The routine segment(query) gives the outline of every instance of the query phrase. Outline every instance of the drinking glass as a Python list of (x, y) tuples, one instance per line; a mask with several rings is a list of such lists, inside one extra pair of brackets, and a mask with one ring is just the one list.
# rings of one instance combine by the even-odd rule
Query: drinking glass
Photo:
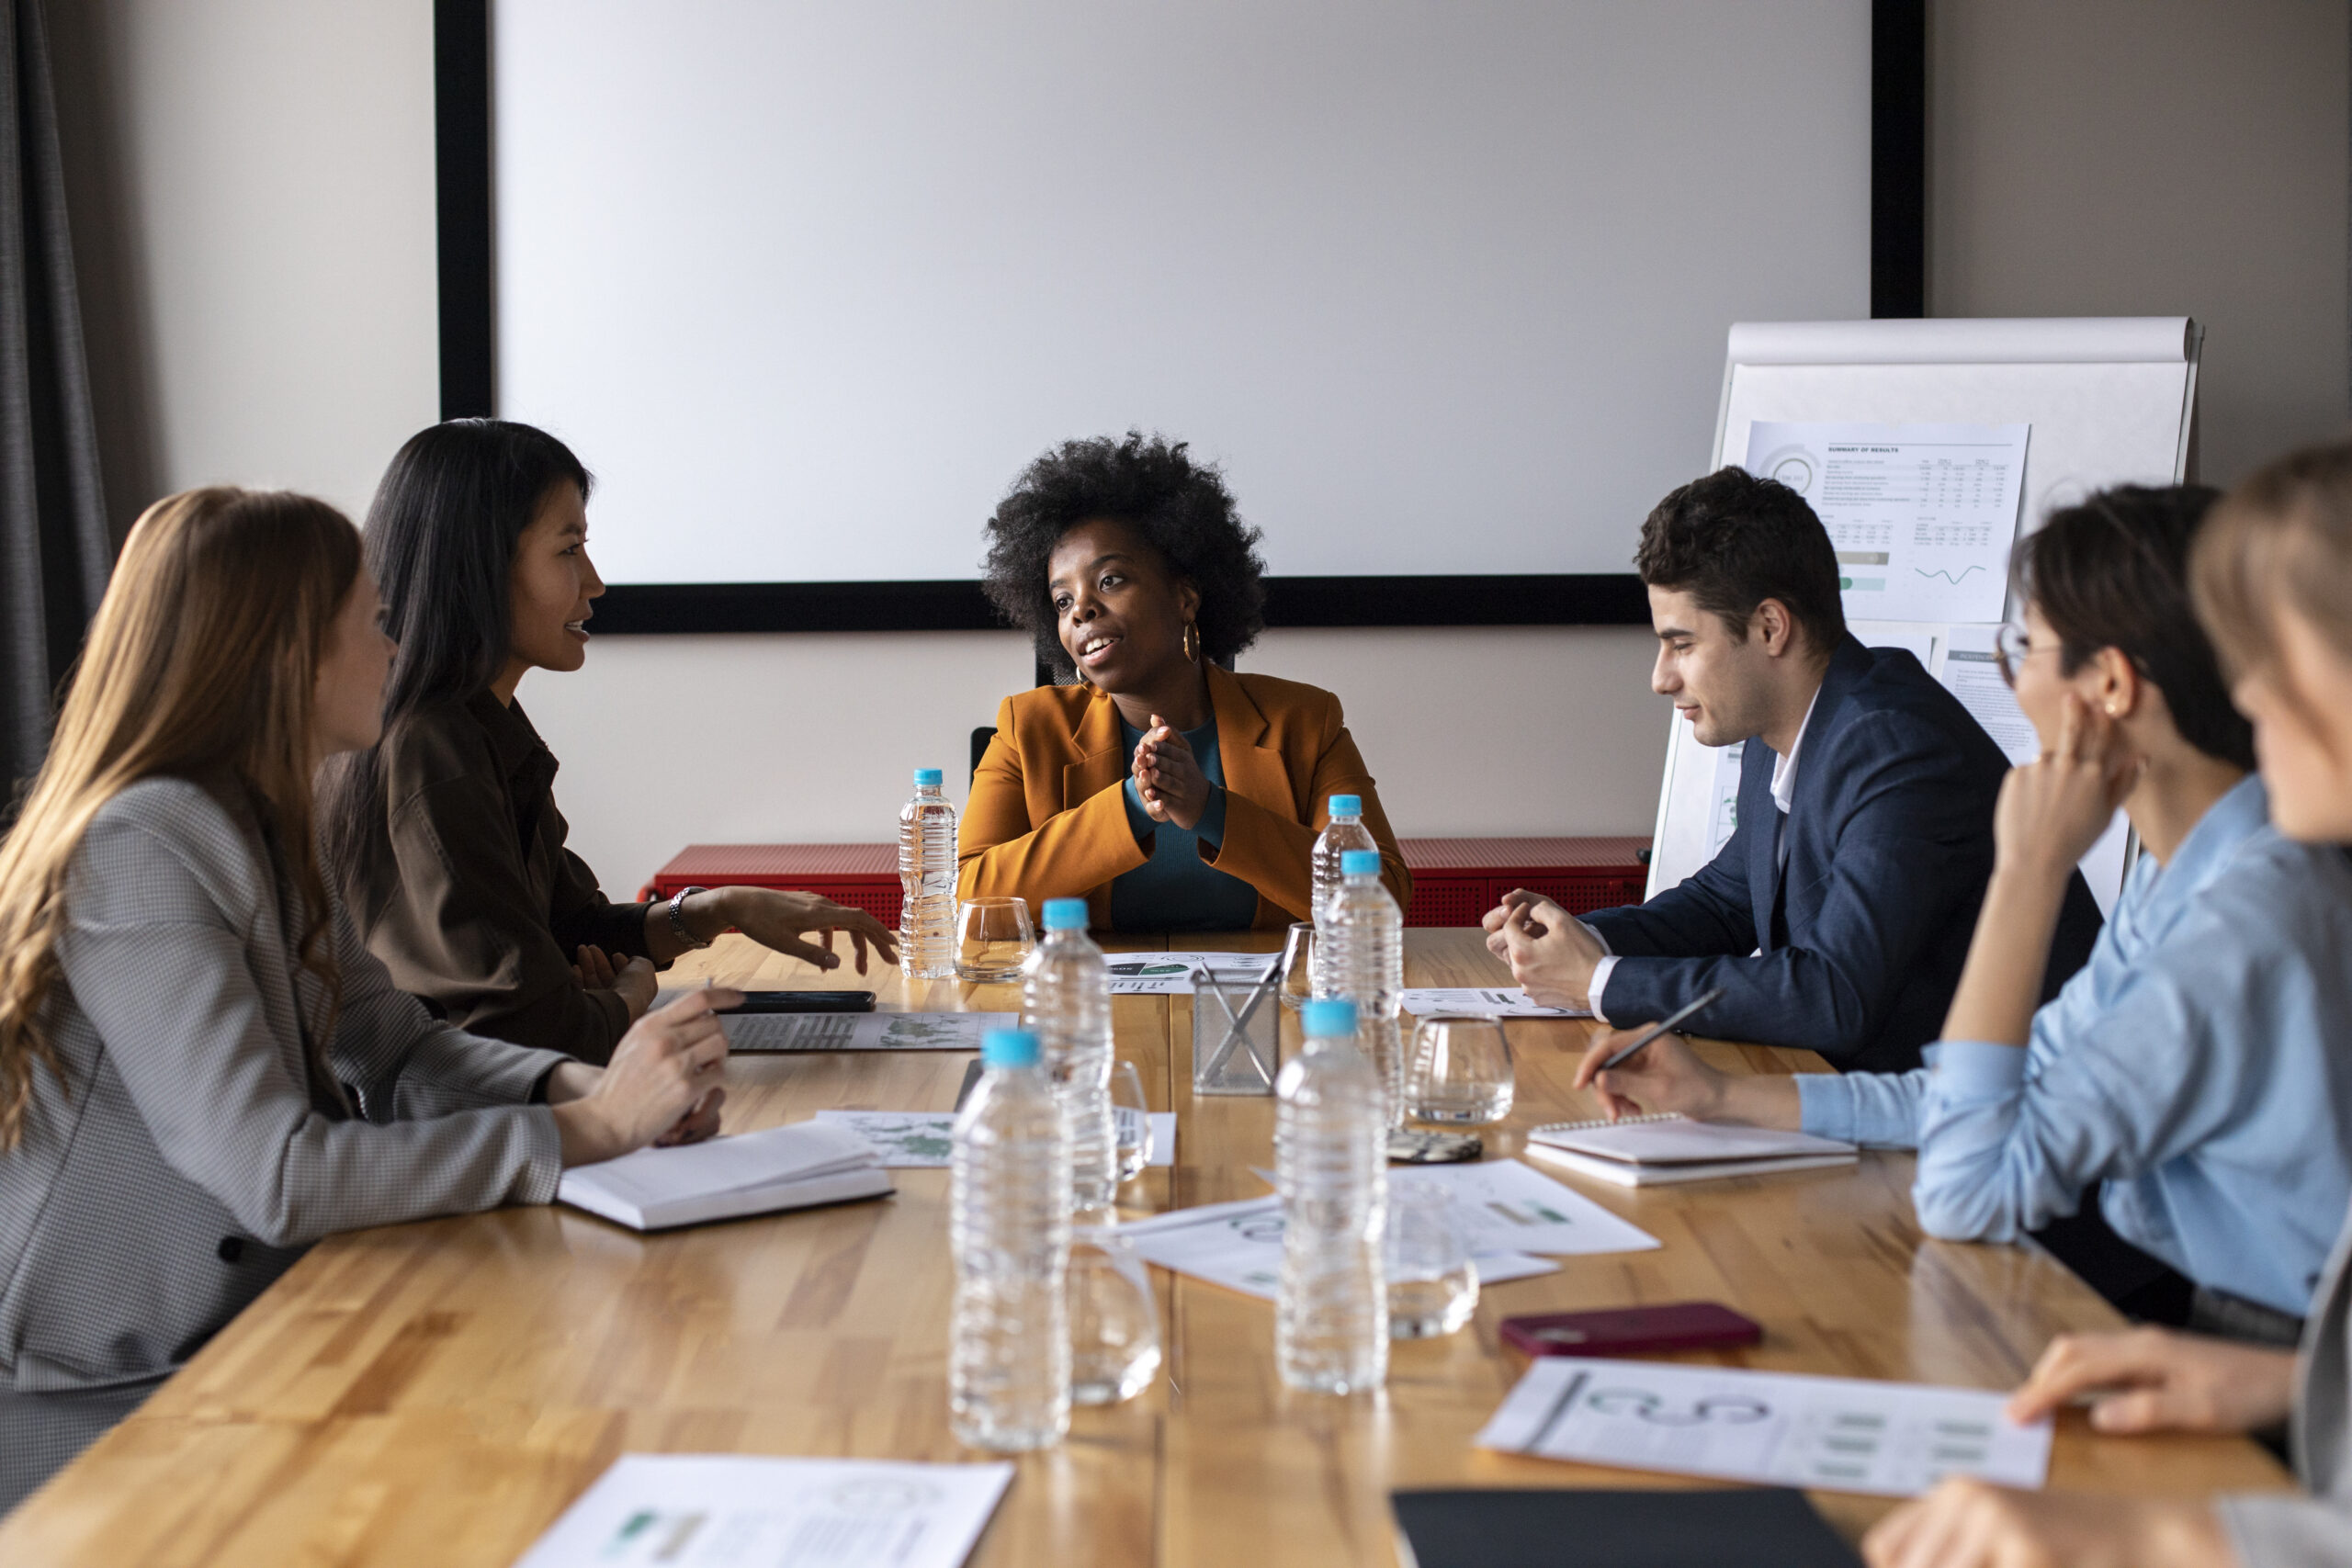
[(1474, 1313), (1480, 1290), (1464, 1225), (1452, 1193), (1442, 1187), (1420, 1182), (1391, 1181), (1385, 1242), (1390, 1337), (1396, 1339), (1440, 1337), (1459, 1331)]
[(1131, 1061), (1115, 1063), (1110, 1081), (1110, 1094), (1114, 1108), (1119, 1181), (1123, 1183), (1139, 1175), (1148, 1165), (1154, 1153), (1152, 1124), (1138, 1069)]
[(985, 897), (966, 901), (959, 906), (955, 971), (960, 980), (976, 983), (999, 983), (1013, 979), (1036, 943), (1027, 905), (1021, 897)]
[(1312, 996), (1313, 945), (1317, 935), (1312, 922), (1294, 922), (1288, 928), (1279, 966), (1282, 975), (1280, 998), (1283, 1008), (1295, 1010)]
[(1067, 1280), (1068, 1318), (1071, 1338), (1070, 1398), (1075, 1404), (1109, 1404), (1130, 1399), (1149, 1384), (1161, 1363), (1161, 1346), (1156, 1301), (1146, 1270), (1130, 1240), (1111, 1227), (1084, 1226), (1073, 1228)]
[(1509, 1114), (1515, 1099), (1515, 1071), (1502, 1021), (1487, 1014), (1434, 1015), (1421, 1021), (1416, 1033), (1407, 1087), (1408, 1113), (1419, 1121), (1458, 1125), (1485, 1124), (1500, 1121)]

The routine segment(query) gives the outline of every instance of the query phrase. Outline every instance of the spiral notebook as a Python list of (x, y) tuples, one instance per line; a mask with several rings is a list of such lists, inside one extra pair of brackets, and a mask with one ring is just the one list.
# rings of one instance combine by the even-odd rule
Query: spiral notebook
[(1528, 1152), (1559, 1163), (1574, 1172), (1623, 1186), (1636, 1187), (1825, 1168), (1855, 1163), (1859, 1151), (1853, 1144), (1804, 1134), (1693, 1121), (1676, 1113), (1548, 1124), (1530, 1132)]

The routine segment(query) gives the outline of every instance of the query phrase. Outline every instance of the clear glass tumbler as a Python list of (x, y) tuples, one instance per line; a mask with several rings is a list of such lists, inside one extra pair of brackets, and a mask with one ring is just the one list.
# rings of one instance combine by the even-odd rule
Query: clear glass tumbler
[(1138, 1176), (1149, 1164), (1154, 1153), (1154, 1138), (1148, 1106), (1137, 1067), (1131, 1062), (1123, 1061), (1115, 1063), (1110, 1081), (1110, 1094), (1114, 1109), (1119, 1182), (1123, 1183)]
[(1453, 1195), (1442, 1187), (1420, 1182), (1391, 1181), (1385, 1239), (1390, 1337), (1398, 1339), (1439, 1337), (1454, 1333), (1467, 1323), (1476, 1308), (1480, 1290), (1466, 1230)]
[(1312, 922), (1294, 922), (1288, 928), (1279, 966), (1281, 980), (1280, 1000), (1284, 1008), (1295, 1010), (1312, 997), (1312, 963), (1316, 931)]
[(1068, 1319), (1071, 1337), (1071, 1400), (1074, 1404), (1112, 1404), (1134, 1397), (1151, 1382), (1162, 1360), (1157, 1303), (1146, 1269), (1129, 1239), (1108, 1227), (1081, 1226), (1073, 1230), (1067, 1280)]
[(976, 983), (1001, 983), (1014, 979), (1036, 943), (1026, 900), (1018, 897), (986, 897), (963, 902), (958, 908), (955, 968), (957, 979)]
[(1406, 1082), (1406, 1113), (1414, 1120), (1453, 1125), (1474, 1125), (1498, 1122), (1510, 1113), (1515, 1100), (1515, 1070), (1503, 1023), (1497, 1016), (1484, 1014), (1435, 1015), (1421, 1021), (1416, 1032)]

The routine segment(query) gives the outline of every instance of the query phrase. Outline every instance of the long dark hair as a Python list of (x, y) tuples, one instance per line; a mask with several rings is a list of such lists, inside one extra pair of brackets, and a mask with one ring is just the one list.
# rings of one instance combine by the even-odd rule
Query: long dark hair
[(2041, 529), (2020, 543), (2012, 567), (2018, 583), (2061, 640), (2061, 672), (2071, 676), (2101, 648), (2115, 647), (2163, 694), (2175, 728), (2198, 750), (2251, 773), (2256, 765), (2251, 725), (2232, 704), (2214, 648), (2193, 614), (2188, 578), (2193, 543), (2220, 496), (2207, 487), (2120, 485), (2052, 513)]
[[(408, 440), (391, 460), (370, 505), (364, 528), (366, 556), (383, 597), (386, 630), (399, 644), (385, 687), (383, 716), (387, 740), (405, 719), (427, 706), (468, 700), (489, 689), (507, 661), (512, 637), (509, 580), (518, 541), (553, 486), (570, 481), (587, 498), (594, 478), (564, 442), (526, 423), (491, 419), (463, 419), (429, 426)], [(325, 812), (330, 856), (346, 877), (360, 865), (369, 847), (387, 835), (379, 746), (339, 760), (327, 774)]]

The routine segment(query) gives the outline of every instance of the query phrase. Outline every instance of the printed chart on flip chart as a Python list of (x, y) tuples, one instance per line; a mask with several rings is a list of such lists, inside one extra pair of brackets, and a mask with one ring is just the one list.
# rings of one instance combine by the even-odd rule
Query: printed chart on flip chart
[(1845, 611), (1851, 619), (1922, 622), (1997, 622), (2004, 613), (2009, 558), (2017, 530), (2030, 425), (1827, 423), (1756, 421), (1750, 427), (1747, 469), (1781, 481), (1807, 498), (1831, 537), (1838, 560)]
[(1975, 1475), (2009, 1486), (2039, 1487), (2044, 1480), (2052, 1438), (2051, 1423), (2018, 1426), (2004, 1415), (2005, 1395), (1973, 1390), (1612, 1359), (1544, 1358), (1535, 1360), (1476, 1439), (1477, 1446), (1566, 1461), (1770, 1484), (1894, 1495), (1917, 1495), (1947, 1473)]

